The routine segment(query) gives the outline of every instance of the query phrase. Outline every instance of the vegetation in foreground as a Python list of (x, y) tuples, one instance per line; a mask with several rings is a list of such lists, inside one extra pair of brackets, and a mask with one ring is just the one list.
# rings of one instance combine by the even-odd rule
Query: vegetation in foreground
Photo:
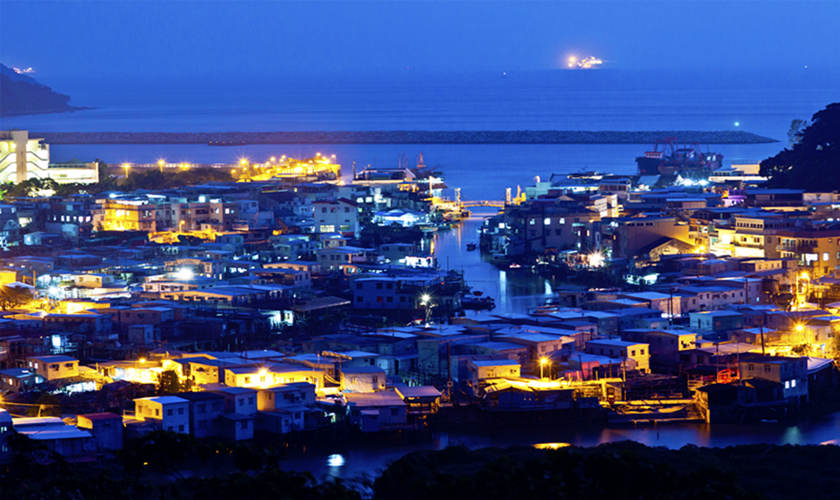
[(840, 189), (840, 176), (838, 170), (840, 163), (840, 103), (833, 103), (813, 115), (810, 125), (800, 121), (794, 121), (790, 135), (791, 146), (783, 150), (774, 156), (766, 159), (760, 163), (760, 175), (771, 177), (767, 186), (781, 188), (795, 188), (819, 192), (825, 192)]
[(569, 447), (552, 450), (521, 448), (471, 450), (460, 448), (412, 453), (392, 463), (374, 482), (318, 481), (309, 475), (283, 471), (282, 452), (265, 443), (231, 444), (208, 443), (173, 434), (157, 433), (129, 443), (126, 450), (110, 460), (72, 464), (48, 455), (33, 442), (18, 436), (13, 439), (14, 462), (0, 468), (0, 498), (67, 498), (71, 499), (138, 498), (360, 499), (368, 495), (376, 499), (425, 500), (432, 498), (481, 498), (485, 500), (524, 498), (648, 498), (729, 499), (835, 498), (840, 488), (840, 477), (835, 472), (840, 456), (840, 447), (756, 445), (721, 448), (687, 446), (679, 450), (652, 448), (632, 442), (616, 443), (590, 448)]

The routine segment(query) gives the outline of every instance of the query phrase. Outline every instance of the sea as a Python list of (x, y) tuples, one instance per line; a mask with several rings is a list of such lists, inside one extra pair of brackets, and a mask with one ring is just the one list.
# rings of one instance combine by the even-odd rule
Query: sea
[[(702, 150), (723, 153), (725, 163), (757, 163), (786, 147), (791, 120), (809, 118), (830, 103), (840, 100), (840, 72), (816, 72), (803, 68), (782, 68), (764, 71), (719, 71), (711, 67), (692, 71), (669, 72), (619, 70), (506, 72), (440, 75), (399, 74), (393, 75), (300, 77), (291, 75), (173, 78), (87, 76), (53, 77), (43, 82), (72, 97), (71, 104), (92, 108), (69, 113), (0, 118), (0, 129), (20, 128), (35, 131), (287, 131), (401, 130), (744, 130), (778, 140), (774, 143), (743, 145), (698, 145)], [(274, 156), (308, 157), (316, 153), (335, 154), (346, 176), (353, 166), (394, 167), (403, 157), (411, 164), (421, 152), (427, 164), (441, 171), (449, 188), (461, 187), (464, 200), (502, 200), (506, 187), (527, 186), (539, 177), (583, 171), (635, 174), (635, 159), (654, 144), (624, 145), (268, 145), (237, 146), (175, 145), (51, 145), (53, 161), (100, 159), (108, 163), (152, 163), (161, 158), (171, 162), (234, 163), (244, 157), (258, 162)], [(286, 467), (322, 476), (347, 478), (376, 473), (390, 461), (416, 449), (439, 449), (454, 444), (472, 447), (522, 445), (559, 441), (588, 446), (627, 438), (655, 446), (725, 446), (750, 443), (815, 444), (840, 441), (840, 412), (822, 418), (796, 424), (766, 423), (748, 426), (710, 426), (694, 424), (602, 430), (536, 429), (529, 433), (462, 434), (438, 433), (421, 443), (372, 443), (368, 446), (336, 444), (334, 449), (315, 449), (286, 461)], [(522, 313), (544, 302), (561, 285), (519, 270), (498, 270), (475, 251), (466, 251), (466, 243), (477, 241), (477, 232), (488, 213), (477, 213), (458, 228), (434, 236), (439, 266), (463, 271), (467, 282), (496, 300), (496, 310), (469, 314)]]
[[(557, 70), (455, 74), (418, 74), (407, 72), (394, 74), (303, 77), (286, 75), (247, 75), (155, 78), (143, 76), (117, 78), (105, 75), (44, 77), (43, 83), (71, 96), (71, 104), (91, 108), (75, 112), (0, 118), (0, 129), (22, 128), (37, 132), (68, 131), (302, 131), (381, 130), (744, 130), (775, 139), (780, 143), (744, 145), (697, 145), (702, 149), (722, 153), (726, 163), (755, 163), (784, 148), (792, 119), (808, 119), (832, 101), (840, 100), (840, 71), (816, 71), (800, 68), (792, 70), (725, 72), (710, 69), (677, 72), (605, 69), (586, 71)], [(621, 174), (635, 173), (635, 158), (655, 144), (635, 145), (264, 145), (242, 146), (168, 145), (53, 145), (50, 154), (55, 161), (99, 159), (109, 163), (169, 161), (199, 163), (234, 162), (243, 157), (258, 162), (277, 155), (310, 156), (317, 152), (335, 155), (347, 174), (353, 166), (395, 167), (403, 157), (411, 164), (423, 152), (426, 164), (442, 170), (448, 185), (461, 187), (464, 199), (503, 199), (505, 188), (529, 185), (538, 176), (592, 170)]]

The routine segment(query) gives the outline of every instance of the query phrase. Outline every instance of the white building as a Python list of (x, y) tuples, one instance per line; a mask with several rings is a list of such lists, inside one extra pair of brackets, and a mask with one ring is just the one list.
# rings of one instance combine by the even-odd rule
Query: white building
[(149, 421), (157, 423), (162, 430), (185, 434), (189, 434), (189, 402), (182, 398), (175, 396), (160, 396), (154, 397), (138, 398), (134, 400), (135, 404), (135, 418), (140, 420)]
[(13, 130), (9, 131), (0, 131), (0, 183), (10, 182), (17, 183), (33, 178), (46, 179), (52, 179), (59, 183), (96, 183), (99, 179), (97, 163), (73, 163), (50, 165), (49, 145), (42, 143), (43, 139), (39, 138), (30, 138), (27, 130)]
[(18, 183), (31, 178), (46, 178), (49, 165), (49, 146), (41, 143), (42, 139), (35, 138), (29, 139), (28, 131), (22, 130), (0, 131), (0, 182), (9, 182)]
[(321, 233), (331, 233), (336, 232), (346, 235), (351, 235), (358, 238), (360, 227), (358, 218), (359, 210), (357, 205), (353, 201), (342, 199), (332, 201), (317, 201), (312, 204), (313, 210), (313, 214), (317, 231)]

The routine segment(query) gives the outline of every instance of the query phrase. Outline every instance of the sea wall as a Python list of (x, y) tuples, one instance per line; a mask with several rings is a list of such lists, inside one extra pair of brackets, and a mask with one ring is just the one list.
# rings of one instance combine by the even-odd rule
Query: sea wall
[(754, 144), (778, 142), (773, 139), (742, 131), (550, 131), (517, 130), (513, 131), (358, 131), (244, 132), (32, 132), (29, 136), (42, 137), (50, 144), (207, 144), (219, 146), (253, 144), (651, 144), (673, 138), (677, 143), (692, 144)]

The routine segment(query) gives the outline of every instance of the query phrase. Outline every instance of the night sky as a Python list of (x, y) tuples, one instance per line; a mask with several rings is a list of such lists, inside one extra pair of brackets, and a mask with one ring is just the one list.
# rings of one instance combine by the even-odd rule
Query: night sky
[(33, 66), (42, 77), (98, 74), (160, 76), (216, 74), (254, 77), (280, 75), (457, 71), (503, 71), (560, 68), (568, 54), (594, 55), (605, 59), (605, 67), (653, 69), (804, 69), (836, 69), (840, 63), (840, 1), (795, 1), (641, 2), (634, 1), (544, 2), (309, 2), (71, 1), (49, 2), (0, 0), (0, 61), (8, 65)]

